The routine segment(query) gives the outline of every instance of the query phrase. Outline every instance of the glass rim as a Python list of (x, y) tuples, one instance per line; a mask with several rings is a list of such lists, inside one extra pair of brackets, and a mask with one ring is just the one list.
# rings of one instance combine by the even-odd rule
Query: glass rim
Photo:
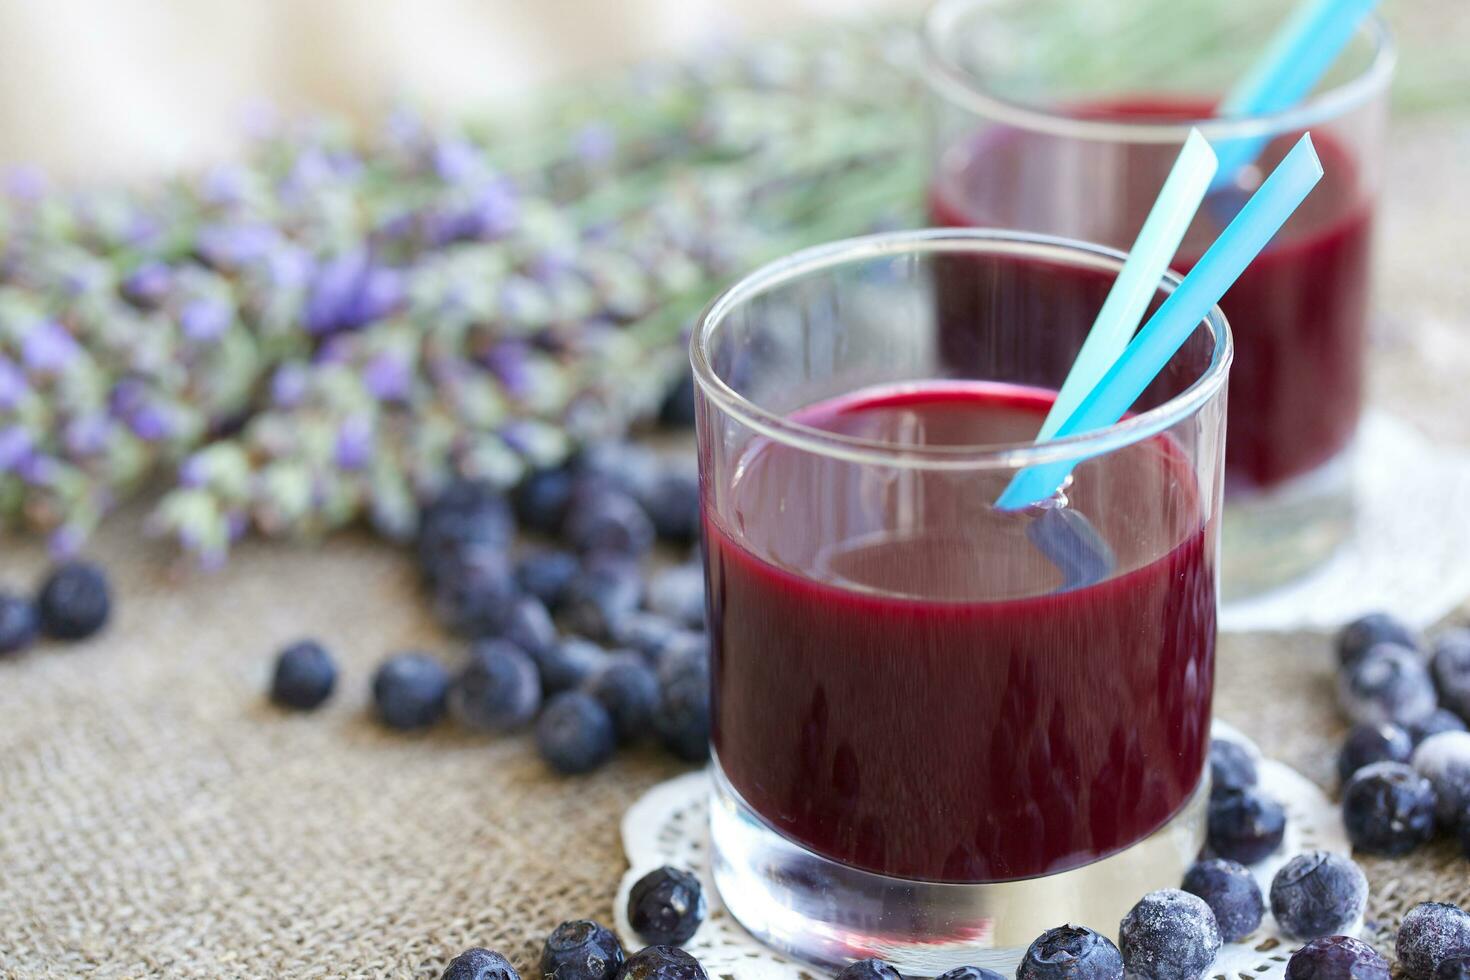
[[(1184, 390), (1156, 407), (1123, 418), (1110, 426), (1043, 443), (1022, 442), (945, 446), (907, 446), (887, 441), (841, 434), (810, 426), (769, 410), (735, 391), (713, 370), (710, 342), (727, 316), (756, 297), (812, 274), (860, 262), (909, 254), (987, 254), (1028, 256), (1080, 267), (1117, 271), (1126, 259), (1126, 252), (1065, 237), (992, 229), (964, 228), (932, 228), (855, 237), (806, 248), (761, 266), (716, 295), (697, 318), (690, 341), (690, 358), (694, 379), (701, 392), (723, 411), (754, 432), (797, 449), (859, 463), (920, 468), (964, 470), (1014, 469), (1051, 462), (1076, 461), (1125, 448), (1159, 433), (1196, 413), (1223, 389), (1235, 349), (1227, 320), (1217, 304), (1201, 322), (1209, 327), (1214, 342), (1209, 364)], [(1180, 284), (1180, 277), (1170, 270), (1157, 287), (1169, 293)], [(924, 383), (925, 379), (885, 384), (888, 389)]]
[(1270, 136), (1304, 130), (1347, 113), (1387, 88), (1397, 62), (1397, 53), (1392, 33), (1380, 13), (1369, 14), (1355, 35), (1367, 38), (1372, 46), (1370, 62), (1363, 72), (1292, 107), (1274, 112), (1237, 117), (1174, 121), (1115, 120), (1091, 118), (1004, 98), (986, 89), (973, 74), (956, 63), (944, 45), (956, 18), (966, 11), (996, 2), (992, 0), (937, 0), (928, 9), (922, 26), (923, 70), (929, 85), (948, 101), (975, 114), (990, 117), (1016, 127), (1060, 136), (1106, 142), (1181, 144), (1192, 128), (1198, 128), (1211, 143)]

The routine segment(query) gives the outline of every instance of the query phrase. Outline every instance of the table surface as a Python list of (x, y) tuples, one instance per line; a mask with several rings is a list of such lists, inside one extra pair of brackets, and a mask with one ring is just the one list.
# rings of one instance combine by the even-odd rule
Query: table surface
[[(384, 733), (366, 717), (369, 673), (388, 650), (420, 648), (449, 655), (456, 649), (427, 616), (407, 555), (362, 536), (345, 535), (310, 548), (247, 544), (223, 571), (208, 576), (180, 570), (127, 513), (107, 525), (93, 552), (111, 572), (120, 599), (106, 636), (73, 649), (44, 646), (0, 665), (0, 974), (10, 977), (437, 976), (447, 959), (467, 945), (490, 945), (529, 967), (544, 935), (565, 918), (606, 916), (623, 867), (618, 817), (646, 788), (681, 771), (653, 750), (626, 753), (598, 775), (565, 781), (546, 774), (526, 737), (476, 738), (448, 726), (414, 738)], [(1470, 248), (1465, 158), (1470, 149), (1470, 123), (1441, 115), (1397, 125), (1389, 145), (1371, 390), (1376, 403), (1414, 421), (1442, 442), (1470, 446), (1464, 387), (1470, 368), (1470, 280), (1461, 263)], [(1230, 635), (1221, 644), (1217, 712), (1257, 739), (1265, 750), (1329, 787), (1343, 723), (1333, 708), (1328, 644), (1321, 636)], [(1445, 843), (1398, 861), (1364, 860), (1372, 885), (1368, 934), (1387, 953), (1401, 912), (1424, 899), (1470, 903), (1470, 866)], [(273, 651), (305, 633), (319, 636), (338, 653), (343, 670), (340, 693), (313, 717), (285, 717), (261, 696)], [(0, 543), (0, 580), (31, 582), (46, 565), (40, 545), (8, 538)]]

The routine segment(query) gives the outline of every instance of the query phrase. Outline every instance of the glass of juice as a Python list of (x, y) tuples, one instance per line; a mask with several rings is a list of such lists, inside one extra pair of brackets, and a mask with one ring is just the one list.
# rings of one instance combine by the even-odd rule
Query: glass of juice
[[(1220, 302), (1238, 341), (1229, 409), (1223, 580), (1226, 596), (1254, 594), (1291, 579), (1320, 563), (1348, 533), (1352, 518), (1351, 451), (1362, 408), (1372, 235), (1393, 50), (1387, 29), (1376, 17), (1365, 23), (1316, 93), (1288, 112), (1226, 120), (1211, 117), (1218, 100), (1247, 72), (1286, 13), (1279, 3), (1155, 2), (1100, 4), (1066, 0), (940, 0), (927, 17), (923, 36), (932, 121), (929, 213), (935, 225), (1000, 227), (1073, 237), (1122, 248), (1131, 246), (1190, 128), (1196, 125), (1214, 145), (1253, 140), (1262, 154), (1209, 195), (1174, 262), (1186, 272), (1303, 131), (1310, 131), (1325, 168), (1325, 179)], [(963, 319), (946, 322), (945, 353), (960, 368), (982, 355)]]
[[(849, 240), (799, 253), (757, 271), (712, 302), (692, 337), (712, 659), (712, 866), (723, 903), (749, 931), (779, 949), (824, 966), (875, 955), (918, 977), (970, 963), (1008, 969), (1044, 929), (1071, 921), (1110, 934), (1139, 894), (1177, 883), (1201, 846), (1216, 633), (1217, 557), (1230, 336), (1219, 310), (1203, 321), (1126, 418), (1105, 429), (1038, 446), (1033, 440), (1122, 262), (1120, 252), (1064, 239), (971, 229), (938, 229)], [(1074, 459), (1075, 471), (1052, 497), (1020, 510), (997, 510), (994, 500), (1025, 466)], [(942, 338), (962, 326), (974, 349), (962, 366), (946, 356)]]

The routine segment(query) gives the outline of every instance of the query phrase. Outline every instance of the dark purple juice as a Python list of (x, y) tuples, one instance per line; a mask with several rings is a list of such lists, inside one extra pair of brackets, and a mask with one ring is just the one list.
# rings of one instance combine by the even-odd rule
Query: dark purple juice
[[(1268, 488), (1317, 468), (1343, 451), (1355, 432), (1362, 402), (1372, 216), (1372, 205), (1353, 156), (1325, 133), (1313, 133), (1326, 176), (1269, 247), (1249, 267), (1221, 302), (1236, 342), (1228, 411), (1227, 482), (1234, 488)], [(1177, 146), (1063, 139), (1046, 133), (1010, 130), (961, 148), (942, 163), (930, 196), (931, 220), (945, 226), (981, 225), (1068, 235), (1124, 249), (1129, 248), (1179, 151)], [(1205, 118), (1212, 113), (1210, 103), (1145, 98), (1090, 107), (1080, 115), (1166, 122)], [(1235, 192), (1207, 199), (1174, 264), (1186, 272), (1239, 209), (1245, 195)], [(1276, 139), (1260, 158), (1267, 173), (1297, 139), (1293, 136)], [(943, 330), (964, 333), (966, 318), (952, 315), (943, 321)], [(964, 339), (946, 338), (946, 350), (964, 352)]]
[[(1082, 865), (1134, 844), (1177, 814), (1199, 784), (1207, 753), (1215, 635), (1214, 525), (1201, 517), (1194, 471), (1170, 436), (1160, 435), (1079, 465), (1069, 499), (1114, 552), (1113, 570), (1100, 580), (1067, 589), (1063, 573), (1027, 534), (1035, 515), (998, 512), (989, 507), (1009, 475), (862, 466), (758, 438), (743, 453), (717, 508), (706, 498), (705, 542), (714, 656), (714, 743), (721, 770), (741, 797), (779, 833), (831, 859), (900, 878), (971, 882), (1024, 878)], [(933, 382), (904, 388), (872, 389), (801, 411), (798, 420), (822, 429), (907, 445), (975, 445), (1031, 439), (1055, 394), (1029, 387), (978, 382)]]

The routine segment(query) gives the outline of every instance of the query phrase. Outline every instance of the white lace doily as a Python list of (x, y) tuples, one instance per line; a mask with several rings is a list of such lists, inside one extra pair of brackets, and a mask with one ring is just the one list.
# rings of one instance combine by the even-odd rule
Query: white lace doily
[[(630, 868), (622, 880), (613, 912), (615, 926), (626, 947), (636, 949), (644, 945), (629, 926), (626, 911), (628, 893), (635, 881), (663, 864), (698, 871), (709, 903), (708, 918), (685, 948), (699, 959), (711, 977), (732, 977), (736, 980), (814, 980), (828, 974), (768, 949), (751, 936), (724, 910), (711, 880), (708, 856), (708, 800), (712, 782), (707, 771), (685, 775), (652, 788), (625, 813), (620, 831)], [(1262, 790), (1282, 802), (1288, 813), (1287, 833), (1282, 849), (1252, 869), (1266, 895), (1276, 870), (1297, 852), (1320, 849), (1349, 854), (1350, 848), (1335, 805), (1309, 780), (1283, 764), (1262, 758), (1259, 763)], [(1259, 930), (1245, 943), (1224, 945), (1209, 975), (1220, 980), (1264, 980), (1283, 977), (1286, 961), (1296, 945), (1281, 936), (1268, 912)], [(1251, 744), (1233, 729), (1217, 721), (1214, 734)], [(1355, 924), (1350, 933), (1356, 935), (1361, 924)]]
[(1465, 516), (1470, 505), (1470, 456), (1435, 445), (1410, 425), (1382, 412), (1368, 412), (1363, 419), (1355, 461), (1357, 514), (1352, 535), (1323, 566), (1294, 582), (1262, 596), (1227, 603), (1221, 608), (1220, 627), (1228, 631), (1332, 630), (1366, 612), (1388, 610), (1419, 627), (1431, 625), (1470, 596), (1470, 522)]

